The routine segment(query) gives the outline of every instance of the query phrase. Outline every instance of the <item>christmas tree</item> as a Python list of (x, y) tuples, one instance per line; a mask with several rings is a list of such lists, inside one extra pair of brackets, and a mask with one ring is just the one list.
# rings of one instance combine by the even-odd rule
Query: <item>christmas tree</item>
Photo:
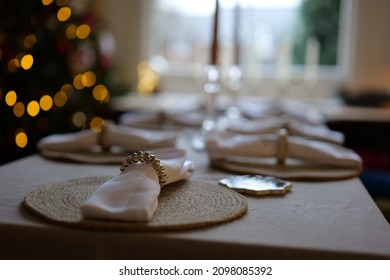
[(54, 133), (61, 133), (74, 131), (89, 127), (98, 130), (108, 113), (107, 104), (113, 91), (110, 76), (113, 70), (111, 57), (113, 43), (109, 33), (103, 31), (100, 21), (97, 20), (90, 1), (48, 0), (0, 0), (0, 114), (1, 118), (0, 131), (0, 164), (35, 152), (36, 142), (44, 136)]

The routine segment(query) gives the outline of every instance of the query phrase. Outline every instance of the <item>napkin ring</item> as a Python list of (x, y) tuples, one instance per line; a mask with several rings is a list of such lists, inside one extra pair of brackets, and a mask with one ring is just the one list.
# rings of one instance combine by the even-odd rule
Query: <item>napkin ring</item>
[(144, 151), (137, 151), (139, 152), (135, 152), (127, 157), (123, 162), (120, 168), (120, 171), (124, 171), (129, 165), (133, 164), (144, 163), (150, 165), (156, 172), (157, 173), (160, 185), (161, 186), (166, 183), (166, 178), (167, 176), (165, 168), (158, 158), (148, 152)]
[(279, 129), (277, 133), (278, 137), (277, 144), (278, 142), (277, 159), (277, 163), (281, 165), (284, 165), (286, 160), (288, 156), (288, 134), (287, 129), (283, 128), (281, 129)]
[(107, 137), (107, 132), (109, 128), (109, 123), (104, 122), (102, 126), (101, 127), (101, 131), (97, 133), (97, 140), (98, 144), (102, 149), (104, 151), (109, 151), (110, 147), (110, 144)]

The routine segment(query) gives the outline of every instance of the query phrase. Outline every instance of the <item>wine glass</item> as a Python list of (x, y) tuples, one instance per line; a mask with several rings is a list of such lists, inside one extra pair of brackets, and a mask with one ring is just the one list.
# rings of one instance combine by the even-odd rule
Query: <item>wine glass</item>
[(218, 123), (218, 118), (215, 107), (216, 98), (221, 89), (220, 76), (220, 67), (215, 64), (207, 64), (205, 67), (205, 75), (206, 77), (204, 85), (204, 91), (206, 94), (206, 113), (199, 132), (195, 134), (192, 140), (192, 145), (195, 150), (201, 151), (205, 150), (205, 144), (206, 138), (209, 134), (217, 129)]

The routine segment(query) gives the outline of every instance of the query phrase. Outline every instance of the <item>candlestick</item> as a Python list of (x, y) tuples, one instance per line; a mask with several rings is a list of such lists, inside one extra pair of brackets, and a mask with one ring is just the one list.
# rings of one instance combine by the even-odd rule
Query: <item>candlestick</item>
[(204, 91), (206, 94), (206, 114), (201, 127), (200, 131), (194, 136), (192, 140), (192, 144), (193, 148), (199, 151), (204, 151), (206, 146), (206, 139), (210, 133), (217, 129), (218, 122), (218, 118), (215, 111), (215, 102), (217, 95), (220, 91), (221, 86), (220, 83), (220, 69), (218, 63), (219, 50), (218, 41), (218, 32), (219, 10), (219, 2), (220, 1), (216, 0), (215, 5), (214, 23), (213, 30), (213, 34), (212, 38), (210, 63), (206, 65), (205, 70), (206, 80), (204, 84)]
[(241, 11), (240, 6), (238, 0), (237, 0), (234, 12), (233, 34), (234, 38), (234, 51), (233, 64), (238, 65), (240, 64), (240, 53), (241, 49), (240, 42), (240, 37), (241, 15)]
[(320, 47), (319, 43), (317, 39), (313, 37), (311, 37), (307, 39), (306, 43), (305, 64), (305, 81), (308, 86), (313, 86), (317, 83), (318, 75), (318, 68), (320, 51)]
[(219, 2), (220, 1), (216, 0), (215, 5), (214, 23), (213, 28), (213, 32), (211, 50), (211, 59), (210, 64), (214, 65), (218, 64), (219, 49), (218, 36), (218, 32), (219, 26), (218, 28), (219, 18)]

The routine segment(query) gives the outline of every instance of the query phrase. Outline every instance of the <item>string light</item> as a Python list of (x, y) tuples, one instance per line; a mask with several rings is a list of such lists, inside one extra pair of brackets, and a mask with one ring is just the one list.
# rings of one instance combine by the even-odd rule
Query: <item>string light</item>
[(78, 74), (74, 77), (73, 82), (74, 89), (75, 87), (77, 90), (81, 90), (85, 88), (84, 87), (82, 80), (83, 75), (82, 74)]
[(53, 104), (53, 100), (52, 100), (51, 96), (47, 95), (45, 95), (41, 97), (39, 102), (40, 108), (44, 111), (48, 111), (52, 108)]
[[(62, 85), (60, 90), (53, 96), (46, 94), (41, 96), (39, 100), (19, 101), (17, 93), (12, 89), (6, 93), (0, 89), (0, 100), (4, 99), (5, 103), (12, 108), (14, 117), (21, 118), (27, 115), (31, 117), (36, 117), (36, 128), (41, 130), (46, 131), (50, 125), (49, 118), (44, 116), (37, 117), (41, 111), (48, 111), (54, 108), (52, 106), (62, 107), (66, 105), (70, 96), (74, 93), (74, 89), (81, 90), (85, 88), (92, 88), (92, 95), (94, 99), (100, 102), (107, 102), (110, 97), (109, 91), (105, 85), (101, 84), (96, 85), (97, 77), (93, 71), (87, 71), (82, 74), (75, 75), (72, 83)], [(38, 40), (37, 35), (28, 33), (21, 40), (21, 45), (27, 53), (18, 53), (14, 58), (10, 58), (7, 63), (7, 68), (10, 73), (14, 73), (20, 68), (27, 70), (31, 69), (34, 65), (34, 63), (39, 64), (38, 57), (28, 53), (36, 45)], [(47, 26), (53, 29), (58, 26), (58, 22), (66, 22), (71, 18), (73, 12), (71, 8), (67, 6), (69, 0), (41, 0), (43, 6), (49, 6), (54, 2), (59, 7), (56, 15), (49, 18), (47, 22)], [(78, 25), (72, 24), (68, 24), (65, 29), (65, 37), (70, 40), (78, 38), (80, 40), (88, 38), (91, 34), (91, 26), (87, 24), (82, 24)], [(88, 126), (88, 119), (92, 116), (87, 116), (84, 112), (78, 111), (72, 115), (72, 124), (77, 127), (81, 128)], [(26, 131), (22, 129), (18, 129), (15, 133), (15, 144), (20, 148), (24, 148), (28, 145), (29, 139)], [(90, 128), (95, 132), (100, 132), (105, 119), (97, 116), (93, 116), (89, 123)], [(31, 15), (31, 23), (36, 24), (38, 19), (37, 15)], [(0, 60), (4, 59), (4, 53), (0, 48)]]
[(152, 94), (155, 91), (159, 84), (160, 80), (159, 76), (151, 67), (148, 61), (142, 61), (138, 63), (137, 67), (138, 79), (137, 90), (139, 95), (147, 96)]
[(6, 94), (5, 99), (6, 104), (11, 107), (14, 106), (17, 100), (17, 96), (16, 92), (12, 90), (13, 91), (10, 91)]
[(20, 66), (19, 60), (15, 58), (14, 58), (10, 60), (9, 61), (7, 67), (9, 72), (12, 73), (16, 72)]
[(15, 136), (15, 142), (18, 147), (23, 148), (27, 146), (28, 142), (28, 138), (26, 132), (22, 129), (20, 129), (16, 131)]
[(68, 2), (68, 0), (56, 0), (56, 5), (60, 7), (66, 5)]
[(99, 117), (94, 117), (90, 122), (90, 127), (93, 132), (98, 133), (102, 131), (102, 127), (104, 123), (104, 119), (103, 119)]
[(35, 45), (36, 41), (36, 36), (34, 34), (31, 34), (27, 35), (24, 39), (24, 46), (29, 49), (30, 48), (31, 48)]
[(20, 118), (21, 117), (24, 115), (25, 111), (25, 105), (21, 102), (17, 102), (13, 107), (13, 112), (15, 116)]
[(42, 4), (46, 6), (50, 5), (53, 1), (54, 0), (42, 0)]
[(72, 123), (77, 127), (82, 127), (86, 124), (87, 120), (87, 116), (82, 112), (78, 111), (79, 112), (74, 113), (72, 117)]
[(66, 103), (68, 98), (67, 93), (61, 90), (62, 91), (57, 92), (54, 97), (54, 103), (57, 107), (61, 107), (65, 106)]
[(91, 30), (89, 25), (85, 24), (81, 24), (81, 25), (77, 27), (76, 31), (76, 35), (78, 37), (76, 38), (83, 39), (87, 38), (90, 34)]
[(30, 101), (27, 106), (27, 113), (32, 117), (34, 117), (38, 115), (40, 110), (40, 107), (38, 102), (34, 100), (32, 101)]
[(25, 70), (27, 70), (31, 68), (33, 64), (34, 60), (32, 55), (31, 54), (27, 54), (26, 56), (25, 54), (21, 60), (21, 67)]
[(92, 87), (96, 82), (96, 75), (91, 71), (87, 71), (82, 75), (82, 79), (81, 80), (82, 84), (86, 87)]
[(102, 101), (100, 102), (107, 101), (109, 97), (109, 93), (107, 87), (103, 85), (99, 84), (100, 85), (95, 86), (93, 90), (93, 97), (98, 101)]
[(57, 13), (57, 19), (62, 22), (67, 21), (70, 17), (72, 12), (70, 8), (68, 7), (63, 7), (59, 9)]
[(61, 87), (61, 91), (65, 92), (69, 97), (72, 93), (73, 93), (74, 89), (72, 85), (70, 84), (65, 84)]
[(75, 24), (71, 24), (69, 25), (68, 25), (65, 31), (65, 34), (66, 38), (71, 40), (76, 38), (77, 37), (76, 32), (77, 28)]

